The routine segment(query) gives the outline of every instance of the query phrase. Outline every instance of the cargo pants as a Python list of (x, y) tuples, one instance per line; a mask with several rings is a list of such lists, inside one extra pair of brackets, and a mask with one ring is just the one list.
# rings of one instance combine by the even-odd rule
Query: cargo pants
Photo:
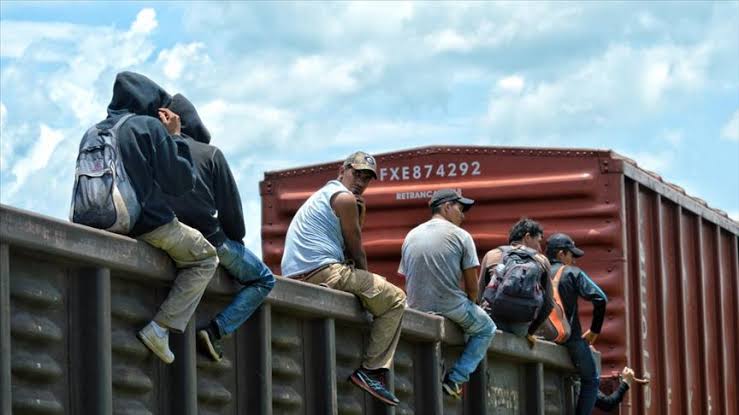
[(401, 289), (390, 283), (383, 277), (364, 270), (356, 269), (348, 264), (332, 264), (303, 280), (310, 283), (324, 285), (337, 290), (351, 293), (357, 296), (365, 309), (371, 313), (374, 317), (370, 332), (370, 338), (363, 357), (362, 367), (370, 370), (390, 369), (401, 332), (401, 323), (406, 304), (406, 295)]
[(176, 332), (183, 332), (192, 316), (217, 268), (219, 261), (215, 248), (204, 238), (200, 232), (180, 222), (176, 219), (138, 237), (149, 244), (166, 252), (173, 260), (178, 270), (177, 275), (167, 297), (161, 305), (153, 320), (159, 324), (167, 327)]

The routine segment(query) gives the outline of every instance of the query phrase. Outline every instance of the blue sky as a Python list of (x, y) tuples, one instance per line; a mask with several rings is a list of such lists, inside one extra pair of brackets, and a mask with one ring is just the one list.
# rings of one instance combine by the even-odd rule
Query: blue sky
[(217, 145), (224, 150), (240, 186), (247, 223), (246, 244), (259, 252), (259, 182), (264, 171), (338, 159), (358, 148), (375, 153), (431, 144), (613, 148), (739, 220), (739, 24), (739, 2), (608, 2), (342, 3), (48, 2), (27, 3), (0, 1), (0, 202), (62, 218), (67, 216), (76, 149), (81, 135), (90, 125), (104, 118), (115, 74), (122, 70), (140, 71), (163, 85), (170, 93), (182, 92), (196, 104)]

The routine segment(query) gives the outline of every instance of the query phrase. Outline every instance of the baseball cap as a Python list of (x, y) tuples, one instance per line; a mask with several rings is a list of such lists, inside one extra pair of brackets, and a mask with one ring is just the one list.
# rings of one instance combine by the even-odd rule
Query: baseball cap
[(356, 170), (366, 170), (371, 171), (375, 179), (377, 178), (376, 169), (377, 166), (375, 158), (369, 154), (361, 151), (358, 151), (353, 153), (344, 160), (343, 166), (345, 167), (349, 166)]
[(463, 197), (459, 192), (453, 189), (442, 189), (434, 192), (429, 202), (429, 206), (433, 208), (447, 202), (455, 201), (463, 205), (463, 211), (465, 212), (471, 208), (475, 201), (471, 199)]
[(547, 241), (547, 251), (560, 250), (568, 250), (573, 253), (574, 257), (580, 257), (584, 255), (584, 251), (576, 247), (574, 241), (567, 234), (561, 233), (555, 233), (550, 236)]

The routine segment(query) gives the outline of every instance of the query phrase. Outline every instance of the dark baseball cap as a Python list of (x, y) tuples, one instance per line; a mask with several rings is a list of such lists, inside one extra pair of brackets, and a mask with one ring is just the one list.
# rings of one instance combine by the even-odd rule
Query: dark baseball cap
[(555, 233), (550, 236), (547, 241), (547, 251), (562, 250), (568, 250), (573, 253), (574, 257), (580, 257), (584, 255), (584, 251), (576, 247), (574, 242), (571, 237), (566, 234), (562, 233)]
[(370, 171), (373, 175), (376, 180), (377, 176), (376, 171), (377, 166), (375, 158), (369, 154), (361, 151), (358, 151), (353, 153), (344, 160), (343, 167), (350, 167), (356, 170), (365, 170)]
[(442, 189), (434, 192), (429, 202), (429, 206), (433, 208), (447, 202), (454, 201), (462, 204), (463, 208), (465, 212), (470, 209), (475, 202), (471, 199), (463, 197), (460, 193), (453, 189)]

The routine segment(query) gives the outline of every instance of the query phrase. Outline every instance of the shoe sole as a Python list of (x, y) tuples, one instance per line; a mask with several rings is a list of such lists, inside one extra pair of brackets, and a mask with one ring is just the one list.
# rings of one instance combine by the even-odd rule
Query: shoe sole
[(352, 374), (349, 379), (351, 382), (361, 389), (365, 391), (371, 395), (375, 398), (389, 406), (397, 406), (398, 403), (390, 401), (383, 397), (379, 395), (366, 385), (361, 379), (357, 378), (355, 374)]
[(153, 353), (162, 360), (165, 364), (170, 364), (174, 361), (174, 357), (170, 360), (166, 355), (160, 354), (154, 346), (149, 340), (148, 338), (144, 336), (139, 332), (136, 337)]
[(209, 337), (205, 330), (198, 331), (198, 338), (202, 344), (202, 347), (204, 347), (212, 359), (217, 362), (220, 362), (222, 358), (221, 356), (218, 356), (218, 354), (213, 347), (211, 341), (210, 343)]
[(461, 393), (455, 392), (452, 388), (447, 385), (443, 383), (442, 382), (442, 387), (445, 393), (453, 398), (458, 400), (461, 399)]

